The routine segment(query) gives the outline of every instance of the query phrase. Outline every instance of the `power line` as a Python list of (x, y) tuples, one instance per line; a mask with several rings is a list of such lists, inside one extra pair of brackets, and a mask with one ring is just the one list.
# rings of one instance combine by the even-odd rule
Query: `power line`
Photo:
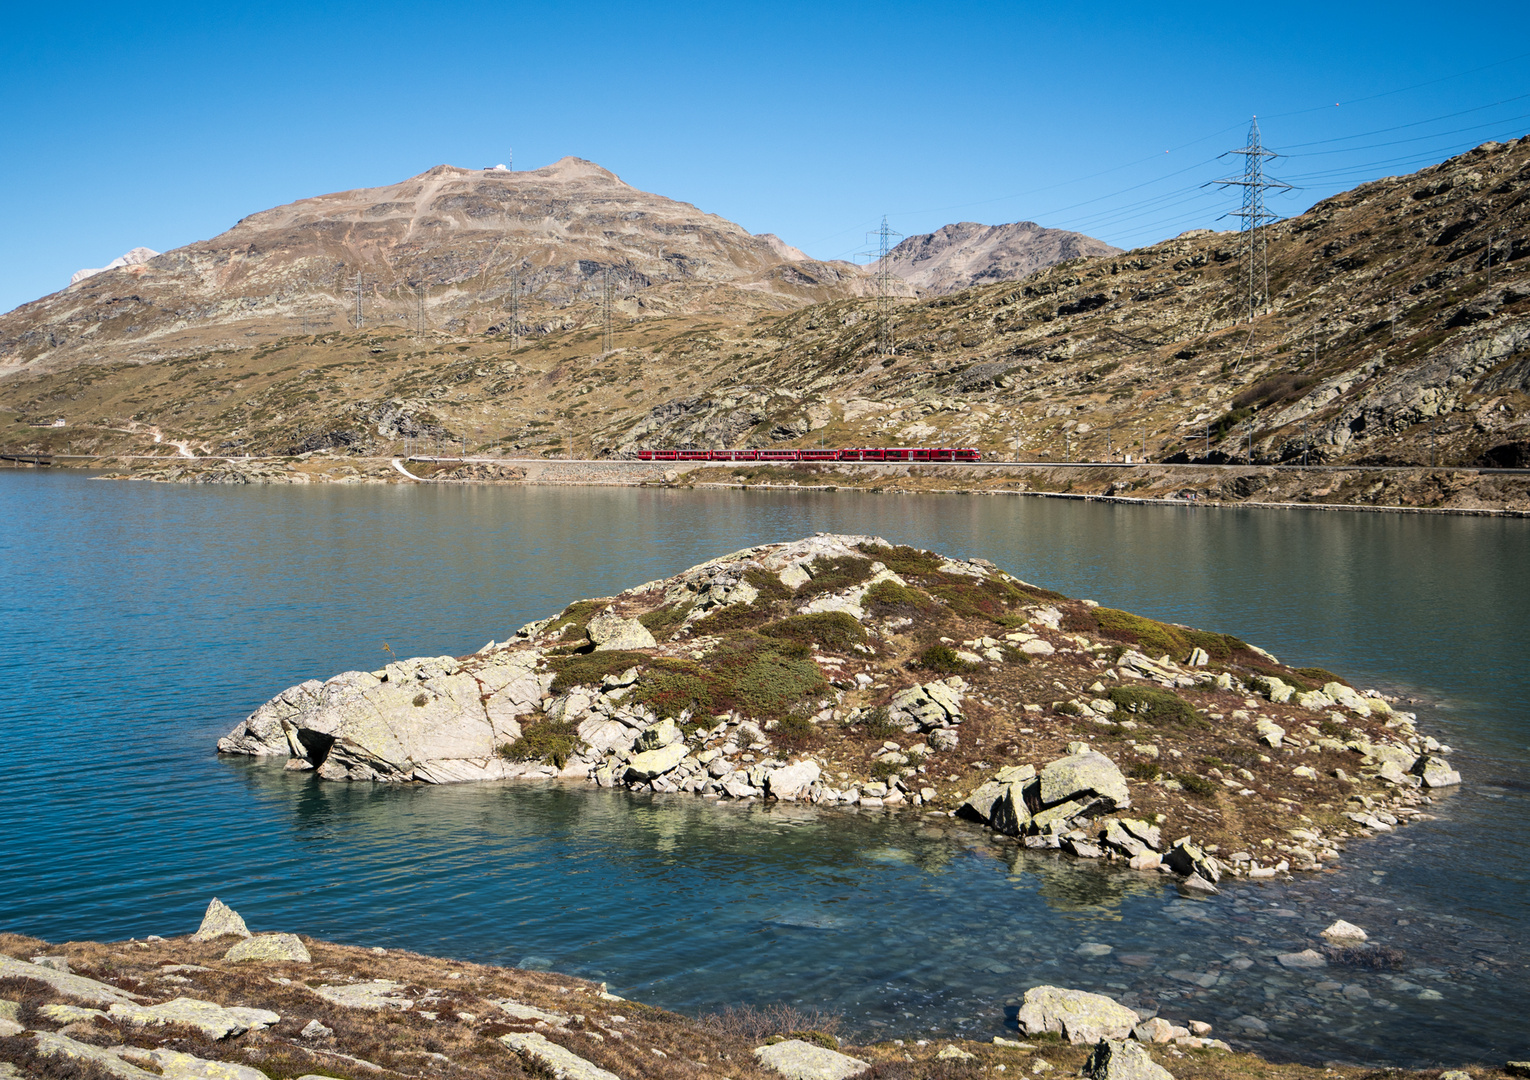
[(1279, 220), (1279, 216), (1266, 210), (1264, 195), (1267, 190), (1293, 190), (1292, 185), (1264, 176), (1264, 161), (1281, 156), (1262, 147), (1256, 116), (1251, 122), (1247, 146), (1228, 152), (1244, 157), (1244, 172), (1241, 178), (1228, 178), (1212, 182), (1223, 187), (1240, 187), (1242, 191), (1242, 208), (1222, 216), (1241, 218), (1244, 237), (1242, 260), (1247, 292), (1248, 321), (1252, 324), (1258, 305), (1268, 302), (1268, 265), (1266, 237), (1262, 225)]

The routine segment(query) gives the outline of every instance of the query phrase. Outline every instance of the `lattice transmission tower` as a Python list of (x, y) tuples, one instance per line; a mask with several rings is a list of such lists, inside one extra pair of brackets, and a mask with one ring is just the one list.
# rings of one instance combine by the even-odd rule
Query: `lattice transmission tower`
[(1222, 216), (1240, 218), (1243, 237), (1241, 259), (1247, 303), (1247, 319), (1251, 323), (1259, 309), (1269, 304), (1269, 276), (1265, 225), (1280, 220), (1280, 216), (1268, 210), (1265, 204), (1265, 192), (1273, 190), (1294, 190), (1293, 185), (1265, 176), (1264, 169), (1266, 161), (1282, 156), (1263, 147), (1256, 116), (1251, 123), (1247, 145), (1222, 156), (1239, 155), (1244, 158), (1244, 171), (1242, 177), (1231, 177), (1211, 182), (1222, 187), (1238, 187), (1242, 189), (1242, 208)]
[(879, 229), (867, 234), (868, 241), (874, 240), (877, 246), (875, 251), (865, 253), (876, 256), (877, 261), (874, 265), (873, 279), (876, 300), (877, 342), (877, 353), (886, 356), (895, 355), (896, 350), (892, 322), (892, 314), (894, 294), (893, 282), (899, 279), (891, 272), (889, 258), (895, 239), (902, 239), (904, 235), (889, 228), (885, 214)]

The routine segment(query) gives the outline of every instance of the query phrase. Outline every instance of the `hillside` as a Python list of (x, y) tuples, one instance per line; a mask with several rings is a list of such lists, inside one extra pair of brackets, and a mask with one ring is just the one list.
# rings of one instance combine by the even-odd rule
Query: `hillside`
[(909, 237), (898, 244), (886, 260), (892, 273), (914, 287), (919, 296), (945, 295), (971, 287), (1021, 279), (1047, 267), (1077, 258), (1118, 254), (1120, 249), (1080, 233), (1042, 227), (1030, 221), (988, 227), (971, 221), (947, 225), (932, 233)]
[[(605, 352), (595, 302), (573, 300), (558, 312), (567, 330), (539, 335), (514, 348), (478, 314), (452, 331), (416, 332), (403, 318), (363, 333), (331, 331), (188, 355), (163, 364), (101, 363), (67, 372), (16, 375), (0, 384), (2, 445), (93, 452), (153, 449), (152, 434), (188, 440), (194, 452), (278, 453), (329, 446), (353, 453), (384, 453), (410, 438), (441, 439), (483, 454), (610, 457), (648, 446), (955, 444), (1026, 460), (1102, 459), (1129, 451), (1150, 458), (1361, 463), (1530, 464), (1530, 282), (1523, 273), (1530, 240), (1529, 138), (1481, 147), (1415, 174), (1371, 182), (1268, 229), (1272, 304), (1251, 323), (1241, 320), (1239, 235), (1201, 230), (1125, 254), (1072, 260), (1026, 278), (898, 304), (893, 316), (896, 356), (879, 355), (872, 300), (850, 296), (768, 315), (720, 305), (665, 314), (656, 305), (614, 329), (614, 349)], [(820, 264), (765, 264), (762, 274), (781, 274)], [(23, 426), (57, 416), (70, 426), (46, 430)], [(697, 296), (700, 287), (679, 280), (671, 288)], [(759, 242), (738, 231), (738, 251)]]
[(216, 349), (253, 348), (287, 334), (354, 329), (359, 273), (363, 328), (394, 321), (465, 335), (507, 330), (513, 275), (518, 275), (522, 331), (534, 336), (568, 329), (567, 309), (601, 298), (609, 271), (622, 320), (656, 312), (724, 312), (737, 318), (862, 291), (866, 274), (851, 264), (814, 262), (772, 236), (755, 237), (733, 223), (684, 203), (636, 190), (594, 163), (571, 157), (535, 171), (471, 170), (442, 165), (397, 184), (319, 196), (250, 215), (219, 236), (158, 255), (141, 248), (101, 271), (81, 271), (68, 288), (0, 316), (0, 368), (60, 370), (83, 362), (166, 359)]

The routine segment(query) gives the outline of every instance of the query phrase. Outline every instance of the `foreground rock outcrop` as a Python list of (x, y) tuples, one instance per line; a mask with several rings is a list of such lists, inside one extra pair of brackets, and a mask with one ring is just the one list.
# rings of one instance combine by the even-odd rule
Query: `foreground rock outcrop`
[[(1146, 1019), (1105, 996), (1047, 985), (1026, 989), (1015, 1031), (989, 1040), (891, 1038), (870, 1045), (840, 1045), (837, 1017), (780, 1005), (769, 1010), (735, 1009), (691, 1019), (613, 995), (603, 985), (545, 972), (520, 971), (376, 947), (345, 946), (304, 938), (313, 965), (277, 958), (254, 964), (231, 962), (219, 954), (225, 944), (191, 936), (108, 943), (52, 943), (0, 932), (0, 1078), (65, 1077), (190, 1080), (347, 1080), (434, 1077), (459, 1080), (691, 1080), (715, 1074), (742, 1080), (848, 1080), (860, 1076), (899, 1080), (986, 1075), (1082, 1075), (1094, 1080), (1171, 1080), (1178, 1061), (1198, 1080), (1246, 1080), (1278, 1070), (1283, 1080), (1363, 1080), (1374, 1073), (1368, 1066), (1272, 1066), (1213, 1037), (1207, 1023)], [(1500, 1070), (1474, 1066), (1473, 1080), (1523, 1075), (1513, 1061)], [(927, 1031), (947, 1018), (910, 1017), (910, 1030)], [(1438, 1074), (1387, 1070), (1400, 1080), (1425, 1080)]]
[[(1461, 779), (1448, 763), (1450, 748), (1417, 731), (1414, 716), (1320, 668), (1293, 668), (1236, 637), (1158, 622), (1027, 584), (989, 563), (891, 545), (877, 536), (823, 535), (736, 552), (611, 597), (582, 600), (470, 655), (415, 658), (293, 686), (257, 709), (217, 744), (220, 752), (275, 757), (326, 780), (434, 783), (560, 777), (660, 794), (686, 792), (722, 800), (763, 799), (876, 809), (915, 807), (960, 815), (1025, 843), (1181, 875), (1189, 888), (1213, 893), (1223, 875), (1264, 877), (1330, 862), (1348, 837), (1390, 830)], [(1207, 825), (1207, 812), (1221, 806), (1236, 825)]]

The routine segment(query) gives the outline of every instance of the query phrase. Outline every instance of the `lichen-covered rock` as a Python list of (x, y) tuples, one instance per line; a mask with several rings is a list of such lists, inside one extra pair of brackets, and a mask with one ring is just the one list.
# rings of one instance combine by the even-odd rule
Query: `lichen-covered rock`
[(37, 980), (48, 984), (51, 988), (68, 997), (98, 1005), (125, 1004), (143, 1000), (140, 996), (110, 985), (78, 975), (57, 971), (53, 969), (20, 961), (8, 956), (0, 955), (0, 978), (21, 978)]
[(214, 897), (209, 904), (198, 930), (191, 939), (195, 941), (209, 941), (224, 936), (234, 936), (246, 938), (252, 936), (241, 916), (231, 908)]
[(114, 1004), (108, 1008), (108, 1015), (118, 1022), (139, 1025), (182, 1024), (195, 1027), (212, 1039), (222, 1039), (251, 1029), (265, 1028), (280, 1022), (278, 1013), (256, 1008), (226, 1007), (215, 1003), (182, 997), (158, 1005)]
[(403, 984), (389, 980), (378, 979), (357, 983), (312, 987), (312, 992), (329, 1002), (345, 1007), (376, 1011), (392, 1008), (407, 1009), (411, 1002), (403, 992)]
[(557, 1080), (622, 1080), (614, 1074), (597, 1066), (538, 1033), (508, 1033), (500, 1037), (500, 1042), (513, 1051), (531, 1059), (544, 1071), (551, 1074)]
[(1120, 1040), (1100, 1039), (1083, 1067), (1082, 1074), (1088, 1080), (1175, 1080), (1166, 1069), (1154, 1062), (1148, 1052), (1140, 1043)]
[(636, 619), (629, 619), (607, 612), (595, 616), (587, 626), (587, 637), (597, 651), (628, 650), (654, 648), (657, 643), (650, 631)]
[(1118, 767), (1108, 757), (1095, 751), (1084, 751), (1052, 762), (1043, 767), (1040, 774), (1040, 798), (1043, 805), (1049, 807), (1065, 802), (1097, 797), (1107, 800), (1116, 808), (1130, 807), (1130, 797), (1125, 778)]
[(125, 1061), (117, 1054), (105, 1048), (83, 1043), (63, 1035), (46, 1032), (36, 1032), (33, 1036), (36, 1052), (43, 1057), (59, 1057), (97, 1067), (117, 1080), (156, 1080), (159, 1074), (142, 1069)]
[(1412, 768), (1412, 773), (1420, 778), (1424, 787), (1433, 789), (1461, 785), (1461, 776), (1459, 772), (1451, 768), (1448, 762), (1441, 758), (1433, 755), (1420, 756)]
[(634, 755), (628, 763), (625, 775), (629, 780), (642, 781), (650, 781), (674, 769), (687, 754), (687, 745), (682, 741)]
[(821, 768), (813, 761), (803, 761), (766, 772), (764, 787), (768, 794), (782, 801), (796, 801), (806, 796), (809, 788), (820, 780)]
[(753, 1053), (761, 1065), (791, 1080), (847, 1080), (871, 1069), (869, 1063), (834, 1050), (798, 1039), (787, 1039), (780, 1042), (757, 1048)]
[(1125, 1039), (1141, 1019), (1136, 1012), (1103, 995), (1048, 985), (1028, 989), (1016, 1018), (1022, 1032), (1035, 1035), (1049, 1032), (1063, 1036), (1071, 1043), (1077, 1045), (1096, 1043), (1102, 1039)]
[(233, 946), (224, 954), (224, 960), (230, 962), (282, 962), (311, 963), (311, 955), (298, 937), (287, 933), (274, 933), (254, 936)]

